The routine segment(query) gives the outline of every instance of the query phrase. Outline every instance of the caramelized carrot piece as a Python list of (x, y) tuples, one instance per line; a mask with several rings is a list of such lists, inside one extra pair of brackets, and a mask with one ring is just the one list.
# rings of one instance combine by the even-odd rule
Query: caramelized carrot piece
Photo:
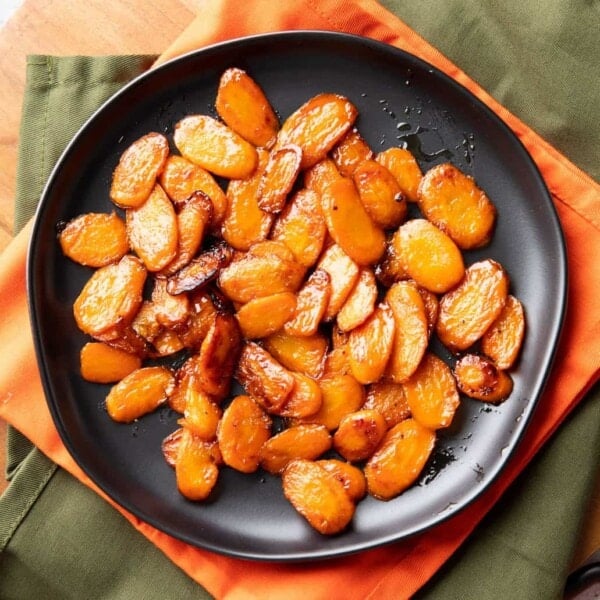
[(330, 285), (331, 289), (330, 294), (329, 303), (324, 316), (324, 320), (327, 321), (334, 319), (353, 289), (360, 274), (360, 268), (344, 251), (339, 245), (333, 244), (324, 251), (316, 267), (327, 272), (330, 278)]
[(169, 277), (188, 264), (200, 249), (205, 234), (210, 224), (213, 211), (213, 205), (208, 196), (203, 191), (195, 191), (180, 207), (177, 216), (178, 244), (175, 256), (161, 271), (161, 275)]
[(346, 375), (351, 374), (351, 370), (348, 356), (349, 353), (347, 344), (337, 347), (333, 347), (326, 356), (323, 366), (321, 377), (326, 379), (332, 376), (341, 375)]
[(106, 409), (112, 419), (119, 422), (130, 422), (152, 411), (165, 402), (175, 386), (175, 380), (171, 371), (165, 367), (142, 367), (132, 372), (112, 387), (106, 398)]
[(100, 342), (88, 342), (82, 348), (80, 352), (80, 369), (82, 377), (88, 381), (99, 383), (111, 383), (118, 382), (130, 373), (141, 367), (141, 359), (138, 355), (127, 352)]
[(238, 324), (233, 315), (217, 312), (197, 354), (192, 355), (185, 363), (184, 368), (189, 371), (191, 375), (195, 377), (201, 389), (218, 400), (225, 398), (229, 392), (231, 385), (231, 379), (235, 371), (241, 348), (242, 340)]
[(166, 462), (172, 467), (175, 467), (179, 447), (183, 434), (183, 428), (179, 427), (164, 438), (161, 444), (161, 450)]
[(189, 293), (190, 309), (185, 329), (179, 333), (186, 347), (195, 350), (199, 349), (211, 326), (217, 311), (215, 304), (212, 299), (210, 291), (204, 289)]
[(142, 338), (151, 344), (159, 334), (162, 328), (156, 317), (156, 307), (154, 303), (149, 300), (144, 300), (132, 321), (131, 326), (135, 333), (142, 337)]
[(384, 229), (396, 229), (404, 220), (407, 213), (407, 203), (395, 178), (386, 167), (372, 159), (361, 162), (354, 171), (352, 176), (359, 193), (361, 201), (369, 215), (375, 224)]
[(125, 255), (119, 262), (102, 267), (94, 272), (75, 301), (73, 307), (75, 320), (78, 326), (83, 332), (93, 336), (102, 334), (116, 327), (131, 323), (142, 302), (142, 294), (147, 272), (140, 260), (131, 255)]
[(277, 240), (266, 240), (262, 240), (255, 243), (251, 246), (248, 252), (248, 256), (259, 257), (267, 257), (274, 256), (283, 261), (290, 262), (295, 262), (295, 257), (292, 251), (288, 248), (286, 244)]
[(376, 263), (382, 256), (385, 250), (385, 236), (382, 229), (374, 223), (364, 207), (354, 183), (349, 179), (340, 179), (329, 186), (324, 192), (321, 199), (323, 212), (329, 233), (337, 243), (357, 264), (365, 266)]
[(377, 410), (364, 408), (343, 417), (333, 437), (333, 446), (337, 452), (350, 462), (358, 462), (368, 459), (374, 452), (379, 445), (387, 430), (386, 420)]
[(285, 120), (278, 134), (276, 147), (292, 144), (299, 146), (302, 151), (301, 169), (307, 169), (323, 159), (352, 126), (358, 115), (356, 107), (346, 98), (337, 94), (323, 93), (313, 97), (300, 107)]
[(279, 213), (283, 208), (299, 173), (302, 155), (301, 149), (294, 145), (286, 145), (272, 151), (261, 178), (258, 193), (258, 206), (263, 210), (269, 213)]
[(390, 428), (410, 416), (410, 408), (406, 399), (403, 385), (392, 382), (384, 379), (381, 379), (368, 386), (366, 399), (363, 408), (366, 409), (375, 409), (384, 417), (387, 427)]
[(372, 269), (366, 267), (362, 267), (358, 280), (337, 315), (337, 326), (342, 331), (349, 331), (365, 322), (375, 309), (375, 304), (378, 293), (376, 281)]
[(306, 267), (310, 267), (314, 265), (322, 251), (327, 231), (326, 224), (321, 212), (320, 199), (317, 193), (308, 189), (300, 189), (293, 197), (274, 222), (270, 235), (272, 239), (285, 243), (293, 253), (297, 262)]
[(340, 532), (347, 527), (353, 517), (355, 510), (355, 506), (346, 491), (342, 482), (337, 479), (334, 474), (328, 472), (317, 463), (306, 460), (295, 460), (288, 465), (283, 474), (283, 490), (286, 497), (294, 507), (309, 523), (315, 530), (324, 535), (332, 535)]
[(154, 352), (150, 352), (148, 356), (155, 357), (163, 357), (170, 356), (184, 349), (184, 344), (175, 331), (167, 329), (162, 329), (154, 340), (153, 342)]
[(334, 431), (338, 427), (341, 420), (345, 415), (357, 410), (362, 406), (365, 397), (364, 388), (352, 375), (336, 374), (331, 374), (318, 379), (322, 394), (322, 402), (320, 410), (312, 415), (299, 419), (292, 419), (293, 424), (304, 423), (311, 423), (325, 426), (327, 430)]
[(304, 183), (307, 188), (321, 195), (334, 182), (343, 178), (334, 161), (329, 158), (324, 158), (308, 169), (304, 173)]
[(174, 141), (177, 148), (184, 157), (215, 175), (233, 179), (242, 179), (252, 174), (256, 167), (258, 161), (256, 149), (252, 145), (226, 125), (207, 115), (193, 115), (182, 118), (175, 126), (174, 133)]
[(346, 177), (352, 177), (353, 173), (360, 163), (373, 158), (373, 153), (369, 146), (356, 128), (351, 128), (334, 148), (331, 154), (333, 161), (342, 175)]
[(339, 481), (341, 482), (348, 495), (353, 502), (359, 502), (366, 494), (366, 480), (361, 469), (347, 462), (336, 459), (321, 459), (316, 461), (317, 464), (330, 473)]
[(207, 195), (212, 204), (211, 226), (214, 228), (219, 226), (224, 217), (227, 204), (225, 193), (210, 173), (201, 167), (178, 155), (170, 155), (159, 178), (159, 182), (169, 197), (177, 206), (184, 203), (196, 192), (202, 192)]
[(376, 161), (388, 169), (394, 176), (399, 186), (401, 193), (408, 201), (415, 202), (418, 200), (418, 188), (422, 178), (422, 172), (413, 154), (407, 149), (399, 147), (392, 147), (377, 154)]
[(322, 392), (317, 382), (313, 379), (304, 374), (292, 371), (291, 373), (295, 380), (295, 384), (291, 392), (283, 406), (278, 412), (279, 416), (291, 418), (302, 418), (316, 413), (320, 409), (322, 402)]
[(364, 471), (369, 493), (380, 500), (389, 500), (397, 496), (408, 488), (416, 481), (423, 469), (433, 449), (435, 442), (435, 433), (422, 425), (414, 419), (410, 418), (397, 424), (388, 431), (381, 444), (366, 464)]
[(285, 367), (291, 370), (305, 374), (311, 377), (317, 377), (322, 373), (324, 359), (328, 348), (328, 340), (322, 333), (318, 332), (310, 336), (299, 336), (291, 334), (283, 329), (266, 338), (263, 342), (266, 349)]
[(439, 312), (439, 299), (434, 293), (419, 286), (419, 292), (423, 301), (424, 306), (427, 319), (428, 335), (431, 336), (431, 334), (435, 329)]
[(246, 178), (229, 181), (227, 188), (227, 207), (221, 228), (221, 234), (224, 240), (237, 250), (248, 250), (252, 244), (265, 239), (268, 235), (273, 222), (274, 216), (261, 209), (258, 204), (258, 191), (266, 163), (268, 159), (268, 153), (263, 150), (258, 150), (258, 167), (252, 175)]
[(194, 383), (192, 378), (188, 378), (188, 384), (183, 392), (184, 408), (183, 412), (184, 418), (180, 420), (180, 424), (186, 427), (202, 440), (211, 441), (216, 438), (217, 428), (222, 415), (222, 411), (216, 401), (196, 385)]
[(136, 208), (127, 209), (126, 220), (127, 233), (131, 247), (142, 260), (149, 271), (156, 272), (166, 267), (176, 256), (178, 249), (178, 226), (174, 206), (159, 184), (156, 184), (145, 203)]
[(304, 268), (293, 260), (288, 260), (272, 252), (266, 255), (259, 255), (249, 252), (238, 260), (234, 260), (227, 266), (221, 269), (218, 275), (218, 285), (228, 298), (235, 302), (244, 303), (256, 298), (284, 292), (296, 292), (300, 286), (305, 272)]
[(381, 303), (364, 323), (351, 331), (348, 338), (349, 363), (352, 374), (361, 384), (368, 384), (378, 380), (384, 374), (394, 347), (395, 333), (397, 326), (392, 310), (386, 303)]
[(225, 410), (218, 427), (218, 440), (224, 463), (240, 472), (249, 473), (256, 471), (259, 467), (262, 447), (271, 436), (272, 420), (255, 400), (246, 395), (237, 395)]
[(419, 207), (427, 218), (450, 236), (461, 249), (470, 249), (480, 247), (488, 243), (491, 238), (496, 218), (496, 209), (485, 193), (476, 184), (474, 180), (449, 163), (434, 166), (425, 174), (419, 186)]
[(415, 373), (403, 384), (405, 396), (413, 418), (429, 429), (438, 429), (448, 427), (451, 423), (459, 404), (459, 396), (451, 369), (438, 357), (431, 353), (427, 353)]
[(401, 281), (396, 283), (387, 291), (385, 299), (391, 310), (395, 324), (395, 330), (393, 344), (386, 372), (386, 376), (396, 383), (401, 383), (407, 380), (417, 368), (426, 351), (429, 339), (427, 317), (422, 299), (417, 286), (411, 281)]
[(266, 350), (254, 342), (245, 342), (237, 365), (236, 378), (246, 391), (252, 396), (269, 412), (273, 411), (277, 413), (283, 406), (294, 388), (295, 380), (292, 374), (285, 368)]
[(228, 126), (253, 145), (258, 146), (270, 147), (275, 141), (279, 124), (277, 117), (262, 89), (254, 79), (243, 70), (238, 68), (228, 68), (221, 76), (219, 83), (215, 105), (218, 114)]
[(206, 500), (217, 482), (219, 471), (215, 458), (214, 443), (204, 441), (184, 426), (177, 447), (177, 455), (175, 463), (176, 482), (179, 492), (188, 499), (194, 501)]
[(221, 241), (202, 252), (168, 278), (167, 283), (167, 289), (170, 294), (176, 295), (200, 289), (207, 284), (215, 280), (222, 268), (229, 264), (233, 255), (231, 248)]
[(481, 347), (484, 354), (491, 358), (499, 369), (506, 370), (513, 366), (519, 354), (523, 342), (525, 329), (525, 316), (522, 304), (516, 297), (509, 295), (505, 305), (499, 315), (488, 330), (484, 334), (481, 341)]
[(284, 326), (285, 332), (294, 336), (311, 336), (316, 333), (329, 304), (331, 292), (330, 276), (327, 272), (321, 269), (316, 269), (309, 277), (305, 284), (298, 292), (296, 297), (297, 299), (295, 310), (293, 316)]
[(466, 354), (457, 361), (454, 368), (454, 374), (460, 391), (471, 398), (486, 402), (497, 404), (506, 399), (512, 391), (513, 381), (507, 372), (498, 368), (491, 360), (486, 357), (474, 354)]
[(103, 213), (87, 213), (79, 216), (69, 221), (59, 235), (59, 243), (64, 254), (72, 260), (85, 266), (98, 268), (120, 260), (129, 250), (129, 246), (125, 223), (115, 212), (109, 214)]
[(263, 469), (272, 474), (280, 474), (291, 461), (299, 458), (310, 460), (315, 459), (331, 448), (332, 442), (330, 434), (324, 426), (313, 424), (300, 424), (284, 430), (273, 436), (264, 443), (260, 452), (260, 462)]
[(408, 273), (402, 255), (400, 254), (401, 250), (397, 242), (398, 232), (394, 232), (391, 238), (387, 238), (386, 242), (384, 254), (379, 262), (375, 265), (374, 270), (377, 280), (385, 287), (391, 287), (392, 284), (398, 281), (411, 278)]
[(509, 285), (508, 275), (500, 264), (490, 259), (486, 259), (472, 264), (465, 272), (465, 277), (458, 287), (447, 293), (440, 300), (439, 313), (436, 330), (441, 341), (452, 351), (466, 350), (482, 336), (500, 314), (506, 302)]
[(133, 208), (141, 206), (147, 199), (155, 185), (156, 180), (163, 168), (169, 153), (169, 144), (167, 138), (159, 133), (151, 132), (134, 141), (122, 154), (113, 173), (110, 191), (110, 198), (117, 205), (123, 208)]
[(154, 309), (153, 316), (160, 325), (172, 329), (184, 323), (188, 318), (190, 310), (190, 305), (188, 295), (182, 294), (175, 296), (169, 293), (167, 289), (167, 281), (163, 279), (155, 279), (151, 297), (152, 304)]
[(109, 328), (102, 333), (94, 334), (95, 340), (105, 343), (110, 346), (128, 353), (137, 355), (143, 359), (147, 357), (149, 353), (149, 349), (145, 340), (137, 334), (130, 323), (122, 322)]
[(392, 237), (391, 244), (394, 248), (394, 255), (398, 257), (406, 273), (422, 287), (435, 293), (444, 293), (457, 285), (464, 276), (464, 264), (462, 254), (452, 239), (431, 223), (424, 219), (411, 219), (402, 225)]
[(240, 326), (243, 336), (248, 339), (264, 338), (281, 329), (294, 313), (296, 306), (296, 295), (291, 292), (283, 292), (256, 298), (243, 305), (236, 313), (236, 317)]

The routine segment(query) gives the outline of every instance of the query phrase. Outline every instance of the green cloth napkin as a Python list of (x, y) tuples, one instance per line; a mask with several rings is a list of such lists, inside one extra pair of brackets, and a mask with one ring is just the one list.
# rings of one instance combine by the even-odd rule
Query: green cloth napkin
[[(19, 433), (9, 430), (7, 476), (13, 481), (0, 500), (0, 599), (120, 599), (209, 598), (208, 594), (175, 566), (104, 501), (42, 455)], [(600, 97), (599, 82), (588, 71), (591, 58), (584, 42), (571, 46), (564, 36), (593, 43), (586, 35), (599, 30), (600, 20), (589, 4), (577, 8), (591, 13), (580, 33), (572, 23), (564, 27), (548, 14), (511, 0), (496, 10), (494, 2), (455, 0), (438, 6), (427, 0), (422, 3), (391, 1), (383, 3), (478, 80), (480, 84), (586, 170), (598, 177), (592, 157), (597, 149), (600, 107), (591, 105), (591, 99)], [(600, 408), (597, 385), (451, 560), (417, 596), (423, 599), (547, 599), (560, 597), (589, 494), (595, 481), (600, 443)], [(50, 169), (77, 128), (101, 103), (128, 80), (148, 67), (150, 56), (58, 58), (35, 55), (28, 60), (17, 188), (15, 226), (18, 230), (32, 214)], [(563, 80), (555, 80), (561, 68), (569, 72), (569, 81), (587, 81), (585, 86), (572, 88), (562, 101)], [(526, 24), (536, 19), (537, 51), (532, 52), (533, 41), (527, 39)], [(546, 48), (570, 47), (569, 60), (561, 61), (562, 51), (547, 55)], [(561, 43), (539, 35), (542, 25)], [(537, 74), (534, 84), (522, 85), (532, 72)], [(523, 55), (518, 46), (529, 53), (527, 61), (514, 59)], [(561, 5), (553, 14), (564, 15), (567, 9)], [(503, 10), (510, 16), (503, 22)], [(552, 57), (552, 69), (545, 63)]]

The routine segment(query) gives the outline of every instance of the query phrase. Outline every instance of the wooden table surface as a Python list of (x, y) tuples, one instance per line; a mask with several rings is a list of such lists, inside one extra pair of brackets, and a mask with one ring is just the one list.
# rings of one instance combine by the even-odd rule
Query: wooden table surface
[[(201, 0), (86, 0), (25, 0), (0, 30), (0, 165), (0, 252), (7, 246), (12, 236), (15, 182), (20, 115), (25, 81), (25, 59), (28, 54), (82, 55), (131, 54), (158, 54), (170, 44), (188, 25), (203, 4)], [(573, 562), (576, 566), (600, 546), (600, 480), (586, 515), (581, 537)], [(5, 451), (6, 425), (0, 420), (0, 468), (3, 472), (6, 460)], [(0, 493), (8, 485), (0, 476)]]

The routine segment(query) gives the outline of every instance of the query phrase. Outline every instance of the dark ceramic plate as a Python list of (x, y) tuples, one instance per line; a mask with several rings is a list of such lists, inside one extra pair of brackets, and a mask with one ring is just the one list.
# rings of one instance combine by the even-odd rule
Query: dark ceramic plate
[[(565, 250), (560, 226), (547, 190), (530, 157), (510, 130), (470, 93), (431, 66), (400, 50), (363, 38), (324, 32), (289, 32), (235, 40), (184, 56), (136, 79), (106, 103), (79, 132), (61, 158), (48, 183), (38, 211), (29, 253), (28, 278), (32, 325), (41, 374), (51, 412), (64, 443), (80, 466), (110, 497), (143, 520), (184, 541), (218, 552), (255, 559), (290, 560), (332, 557), (395, 541), (427, 529), (461, 510), (488, 486), (503, 468), (531, 418), (551, 365), (564, 313), (566, 282)], [(368, 498), (360, 504), (350, 529), (329, 539), (314, 532), (283, 497), (280, 481), (261, 472), (245, 476), (224, 468), (213, 500), (200, 505), (185, 501), (176, 491), (174, 473), (161, 456), (161, 440), (177, 427), (175, 415), (165, 408), (130, 425), (112, 423), (102, 406), (108, 387), (86, 383), (79, 375), (79, 351), (86, 340), (74, 324), (71, 306), (91, 272), (63, 258), (56, 238), (57, 224), (86, 211), (113, 211), (108, 195), (111, 174), (121, 152), (134, 140), (151, 129), (171, 134), (176, 121), (189, 113), (213, 113), (218, 77), (230, 65), (246, 69), (263, 88), (282, 119), (315, 94), (326, 91), (347, 95), (361, 111), (357, 126), (375, 151), (400, 143), (414, 150), (424, 170), (448, 159), (476, 179), (497, 205), (499, 216), (494, 239), (487, 248), (466, 254), (467, 263), (488, 256), (500, 261), (510, 273), (513, 292), (523, 301), (529, 325), (520, 363), (514, 372), (514, 392), (505, 403), (495, 408), (464, 399), (451, 428), (440, 435), (436, 451), (418, 484), (389, 503)]]

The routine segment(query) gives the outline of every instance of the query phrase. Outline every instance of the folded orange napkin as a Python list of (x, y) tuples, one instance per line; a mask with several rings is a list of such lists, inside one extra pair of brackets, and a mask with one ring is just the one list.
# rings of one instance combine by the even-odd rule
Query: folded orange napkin
[[(600, 362), (600, 262), (588, 258), (600, 256), (600, 187), (477, 86), (474, 82), (397, 18), (373, 0), (302, 0), (275, 3), (265, 0), (242, 3), (235, 0), (214, 0), (203, 4), (202, 12), (179, 38), (160, 58), (159, 62), (215, 42), (250, 34), (293, 29), (314, 29), (343, 31), (375, 38), (411, 52), (435, 65), (473, 92), (510, 126), (532, 154), (551, 192), (566, 236), (570, 282), (567, 314), (556, 364), (526, 437), (498, 480), (464, 512), (409, 540), (335, 560), (300, 564), (256, 563), (217, 555), (191, 546), (162, 533), (115, 505), (131, 524), (216, 597), (229, 599), (257, 597), (326, 599), (343, 591), (344, 598), (408, 598), (423, 585), (459, 546), (598, 377)], [(0, 370), (0, 415), (36, 444), (45, 454), (98, 493), (105, 497), (77, 466), (64, 447), (49, 415), (39, 377), (29, 328), (25, 282), (26, 251), (32, 225), (28, 226), (16, 237), (0, 259), (0, 347), (7, 349)]]

